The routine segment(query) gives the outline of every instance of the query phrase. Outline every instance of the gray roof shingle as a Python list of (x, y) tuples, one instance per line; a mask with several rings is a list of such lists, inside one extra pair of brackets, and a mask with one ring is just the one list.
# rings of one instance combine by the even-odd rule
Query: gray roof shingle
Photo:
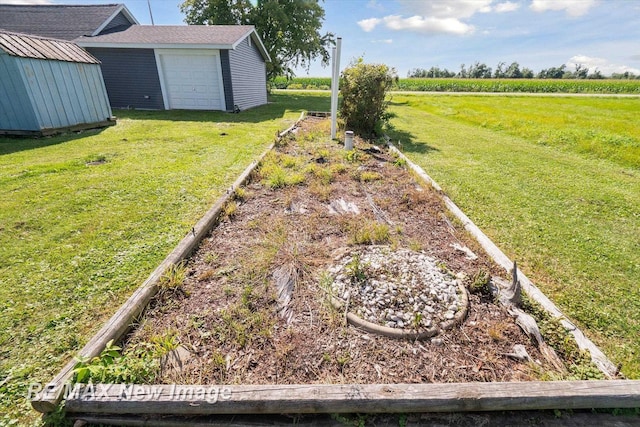
[(270, 61), (269, 55), (255, 30), (254, 26), (248, 25), (160, 25), (156, 26), (142, 25), (133, 25), (125, 30), (91, 37), (85, 36), (73, 40), (83, 47), (98, 47), (149, 48), (197, 48), (234, 49), (238, 43), (250, 36), (265, 60)]
[(101, 63), (97, 59), (80, 47), (72, 42), (3, 31), (0, 30), (0, 50), (12, 56), (25, 58), (44, 59), (80, 63), (98, 64)]
[(206, 26), (202, 25), (164, 25), (160, 26), (134, 25), (125, 30), (91, 37), (81, 37), (75, 40), (83, 45), (108, 44), (136, 45), (140, 44), (159, 45), (217, 45), (229, 48), (255, 30), (253, 26), (221, 25)]
[(71, 40), (86, 35), (90, 35), (118, 10), (121, 4), (87, 5), (22, 5), (0, 4), (0, 28), (9, 31), (65, 40)]

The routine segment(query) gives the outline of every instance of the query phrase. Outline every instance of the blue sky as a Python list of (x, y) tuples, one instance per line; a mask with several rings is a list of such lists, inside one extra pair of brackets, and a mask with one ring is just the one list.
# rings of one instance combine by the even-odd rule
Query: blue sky
[[(361, 55), (366, 62), (384, 63), (396, 69), (400, 77), (405, 77), (410, 69), (437, 66), (457, 72), (462, 64), (469, 65), (477, 61), (482, 62), (494, 69), (499, 62), (509, 64), (514, 61), (537, 72), (541, 69), (566, 64), (572, 71), (578, 62), (592, 70), (597, 68), (604, 74), (629, 71), (640, 75), (640, 0), (369, 0), (327, 0), (321, 3), (327, 13), (322, 32), (330, 32), (342, 37), (341, 68)], [(184, 17), (179, 10), (180, 0), (150, 0), (156, 25), (183, 24)], [(125, 4), (142, 24), (150, 24), (147, 0), (125, 0)], [(118, 1), (72, 0), (0, 0), (1, 3), (14, 2), (61, 3), (114, 3)], [(330, 69), (314, 62), (309, 71), (309, 76), (330, 76)], [(306, 70), (298, 70), (298, 76), (308, 75)]]

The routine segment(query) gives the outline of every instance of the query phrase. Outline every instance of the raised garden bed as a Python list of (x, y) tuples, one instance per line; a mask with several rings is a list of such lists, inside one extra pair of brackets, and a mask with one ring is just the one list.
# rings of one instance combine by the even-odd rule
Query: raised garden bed
[[(232, 189), (234, 196), (218, 207), (219, 223), (184, 265), (177, 259), (167, 263), (174, 266), (156, 279), (160, 291), (124, 344), (124, 352), (149, 346), (165, 350), (162, 367), (153, 380), (160, 388), (143, 390), (140, 404), (130, 398), (134, 389), (107, 387), (104, 393), (87, 394), (85, 388), (66, 401), (70, 413), (127, 414), (177, 414), (315, 412), (399, 412), (545, 408), (594, 407), (597, 403), (629, 407), (640, 393), (636, 382), (610, 381), (598, 393), (580, 382), (540, 383), (544, 379), (581, 379), (600, 374), (562, 328), (559, 332), (565, 344), (552, 358), (523, 331), (507, 308), (496, 301), (495, 282), (512, 280), (502, 267), (495, 264), (459, 221), (450, 214), (439, 191), (418, 182), (401, 155), (358, 139), (355, 150), (347, 152), (328, 137), (328, 120), (311, 116), (267, 154), (244, 187)], [(175, 383), (187, 394), (199, 385), (218, 386), (229, 397), (212, 405), (207, 395), (175, 400)], [(623, 394), (627, 400), (605, 398)], [(517, 382), (532, 381), (528, 387)], [(558, 392), (549, 399), (549, 390)]]

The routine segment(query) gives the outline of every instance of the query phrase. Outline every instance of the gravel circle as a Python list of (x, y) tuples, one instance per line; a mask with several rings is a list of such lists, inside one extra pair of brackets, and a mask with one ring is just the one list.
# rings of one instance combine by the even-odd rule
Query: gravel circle
[(393, 249), (388, 246), (367, 246), (350, 250), (337, 257), (337, 263), (328, 269), (332, 277), (332, 294), (342, 307), (346, 304), (350, 313), (369, 323), (389, 329), (393, 336), (393, 330), (414, 331), (425, 336), (431, 336), (460, 322), (466, 314), (468, 302), (464, 288), (459, 281), (439, 267), (437, 260), (425, 254), (407, 249)]

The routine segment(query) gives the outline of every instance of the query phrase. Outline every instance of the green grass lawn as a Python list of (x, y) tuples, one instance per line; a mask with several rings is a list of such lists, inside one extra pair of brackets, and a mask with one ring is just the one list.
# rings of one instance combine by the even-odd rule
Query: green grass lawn
[(249, 164), (272, 142), (277, 131), (285, 129), (298, 118), (301, 109), (328, 110), (329, 98), (300, 94), (273, 96), (271, 104), (237, 114), (175, 111), (161, 112), (115, 111), (119, 119), (115, 127), (40, 139), (0, 139), (0, 343), (0, 425), (38, 423), (38, 418), (25, 398), (29, 383), (48, 381), (83, 345), (178, 243), (191, 227)]
[(429, 173), (472, 220), (492, 238), (552, 300), (592, 338), (614, 362), (622, 364), (622, 372), (632, 378), (640, 378), (640, 201), (640, 99), (496, 97), (455, 97), (416, 95), (394, 95), (392, 111), (398, 115), (392, 122), (396, 129), (392, 134), (394, 141), (401, 141), (406, 153)]

